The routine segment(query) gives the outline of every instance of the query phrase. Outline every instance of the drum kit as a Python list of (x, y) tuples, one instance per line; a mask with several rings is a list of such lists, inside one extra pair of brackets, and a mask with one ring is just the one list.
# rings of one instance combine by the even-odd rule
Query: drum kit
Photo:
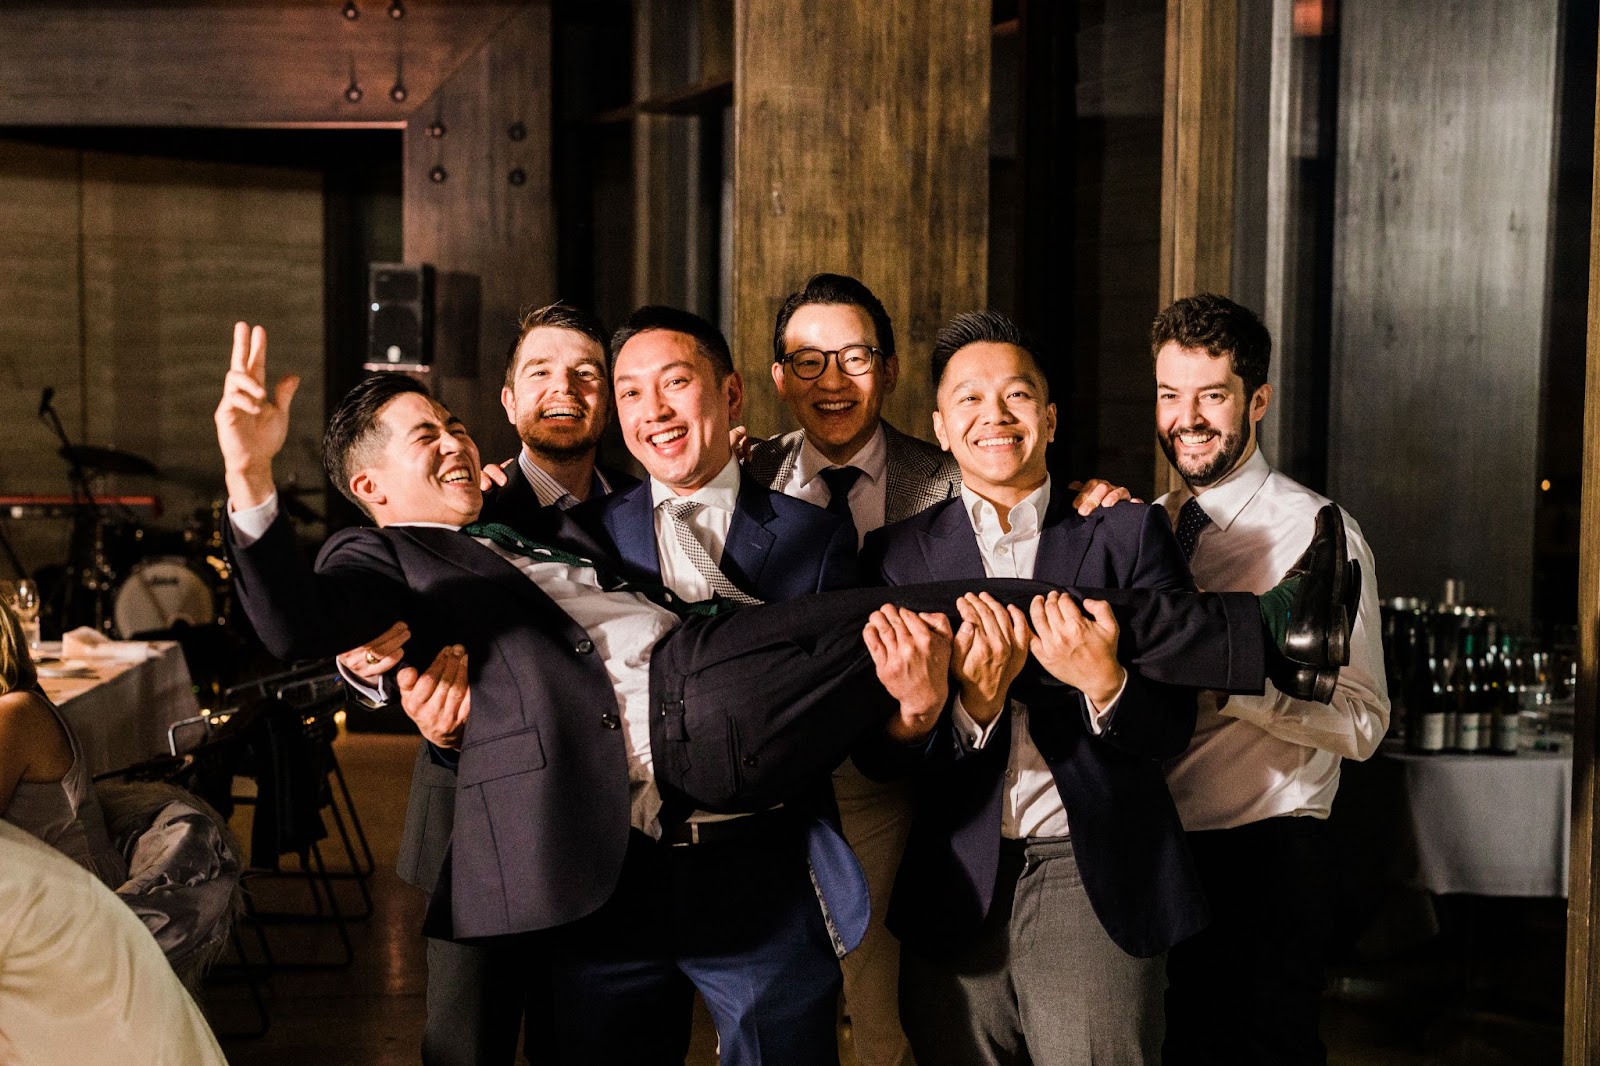
[[(192, 512), (179, 531), (160, 527), (153, 520), (161, 516), (160, 498), (152, 494), (111, 494), (95, 492), (95, 485), (104, 475), (156, 479), (164, 476), (149, 459), (125, 451), (70, 443), (50, 402), (54, 390), (46, 389), (39, 410), (62, 442), (57, 454), (69, 464), (70, 494), (0, 495), (0, 515), (16, 519), (70, 519), (72, 530), (67, 562), (55, 582), (54, 595), (46, 595), (55, 629), (67, 630), (84, 624), (121, 639), (173, 636), (209, 628), (227, 632), (234, 626), (231, 574), (222, 536), (227, 503), (216, 498)], [(290, 487), (279, 492), (285, 511), (302, 520), (322, 520), (300, 497), (307, 492)], [(0, 545), (20, 575), (22, 567), (0, 532)], [(41, 584), (49, 584), (48, 575), (40, 573)]]

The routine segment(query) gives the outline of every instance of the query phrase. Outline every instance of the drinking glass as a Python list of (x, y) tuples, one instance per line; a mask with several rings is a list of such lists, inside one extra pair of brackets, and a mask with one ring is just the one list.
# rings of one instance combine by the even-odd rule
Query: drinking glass
[(40, 650), (40, 602), (38, 585), (30, 579), (21, 579), (12, 586), (10, 604), (21, 622), (28, 644), (30, 654), (37, 656)]

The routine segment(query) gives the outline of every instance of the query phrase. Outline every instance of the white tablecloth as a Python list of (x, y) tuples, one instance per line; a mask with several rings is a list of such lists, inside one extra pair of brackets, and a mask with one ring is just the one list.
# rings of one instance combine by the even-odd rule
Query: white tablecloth
[(1438, 894), (1456, 893), (1521, 897), (1566, 897), (1568, 880), (1572, 767), (1571, 754), (1526, 751), (1513, 757), (1485, 755), (1418, 755), (1386, 751), (1385, 757), (1400, 763), (1404, 780), (1404, 820), (1416, 855), (1409, 880), (1416, 886)]
[(162, 641), (151, 643), (152, 657), (141, 663), (108, 662), (92, 664), (95, 678), (40, 678), (41, 685), (76, 733), (91, 775), (128, 766), (167, 751), (167, 728), (171, 723), (200, 714), (183, 654), (176, 642)]

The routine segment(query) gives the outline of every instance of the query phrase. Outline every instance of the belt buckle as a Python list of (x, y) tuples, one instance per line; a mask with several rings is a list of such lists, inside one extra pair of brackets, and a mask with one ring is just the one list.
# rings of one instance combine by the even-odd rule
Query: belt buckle
[(689, 831), (689, 840), (675, 840), (670, 843), (670, 847), (687, 847), (700, 844), (700, 823), (694, 822), (689, 822), (680, 827)]

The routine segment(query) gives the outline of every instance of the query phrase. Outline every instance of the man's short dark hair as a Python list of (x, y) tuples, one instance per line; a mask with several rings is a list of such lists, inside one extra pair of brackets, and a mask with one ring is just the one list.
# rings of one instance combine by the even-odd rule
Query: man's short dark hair
[(527, 335), (535, 329), (547, 327), (572, 330), (596, 342), (601, 348), (604, 360), (609, 364), (608, 338), (600, 321), (594, 314), (561, 301), (525, 311), (520, 319), (518, 333), (506, 354), (504, 381), (505, 387), (512, 387), (518, 352)]
[(699, 352), (711, 362), (719, 382), (735, 371), (730, 349), (726, 339), (718, 328), (700, 316), (684, 310), (658, 305), (647, 305), (634, 311), (613, 335), (611, 349), (613, 354), (620, 353), (624, 345), (636, 335), (655, 330), (681, 333), (693, 339)]
[(1185, 349), (1202, 349), (1214, 358), (1229, 356), (1231, 370), (1241, 378), (1247, 400), (1267, 381), (1271, 356), (1271, 338), (1268, 330), (1251, 310), (1217, 294), (1202, 293), (1177, 300), (1159, 313), (1152, 324), (1150, 335), (1151, 352), (1153, 360), (1167, 343), (1174, 342)]
[(385, 444), (386, 434), (379, 420), (383, 408), (396, 397), (410, 393), (417, 393), (432, 399), (428, 389), (417, 380), (401, 373), (386, 372), (373, 375), (361, 381), (343, 397), (331, 415), (323, 440), (324, 467), (331, 481), (343, 494), (365, 512), (368, 508), (351, 491), (349, 484), (352, 474), (368, 461), (373, 451)]
[(885, 359), (893, 357), (896, 351), (892, 322), (883, 305), (868, 287), (854, 277), (832, 273), (819, 273), (811, 277), (800, 290), (790, 294), (781, 306), (775, 321), (773, 340), (773, 358), (776, 363), (785, 356), (785, 333), (792, 317), (801, 307), (813, 305), (854, 306), (864, 311), (872, 323), (877, 339), (877, 346)]
[(930, 359), (932, 384), (936, 395), (940, 387), (948, 364), (958, 350), (975, 343), (1000, 343), (1014, 346), (1024, 351), (1038, 371), (1048, 399), (1048, 381), (1040, 365), (1031, 340), (1024, 330), (1004, 314), (991, 310), (959, 313), (943, 326), (936, 335)]

